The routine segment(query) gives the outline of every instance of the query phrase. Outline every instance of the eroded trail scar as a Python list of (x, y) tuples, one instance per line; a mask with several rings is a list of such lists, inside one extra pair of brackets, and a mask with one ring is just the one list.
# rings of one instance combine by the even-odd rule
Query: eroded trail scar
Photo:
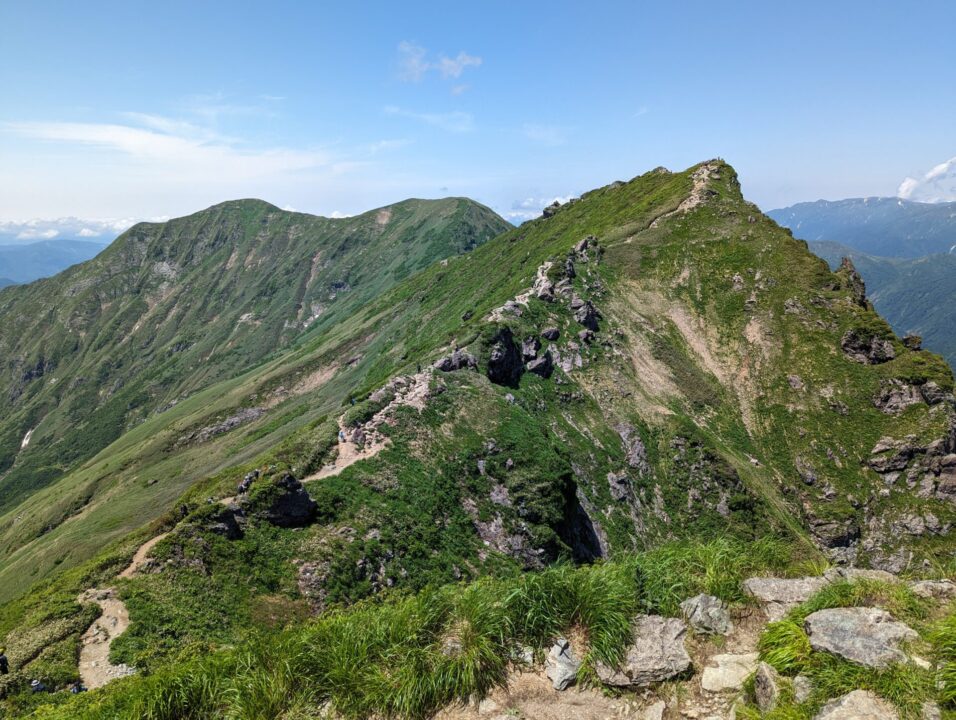
[[(82, 635), (78, 669), (82, 683), (89, 689), (100, 687), (114, 679), (135, 673), (135, 669), (125, 664), (112, 664), (109, 660), (109, 654), (112, 641), (129, 627), (129, 615), (126, 606), (117, 596), (115, 588), (98, 589), (94, 588), (86, 591), (77, 598), (81, 604), (94, 602), (100, 606), (102, 613)], [(129, 578), (134, 576), (147, 561), (150, 551), (170, 533), (166, 532), (153, 537), (137, 549), (129, 565), (119, 574), (119, 578)]]
[(116, 597), (115, 588), (90, 589), (79, 596), (78, 601), (82, 603), (96, 602), (101, 608), (103, 613), (84, 633), (81, 639), (81, 646), (78, 670), (82, 683), (89, 689), (100, 687), (114, 679), (135, 673), (135, 669), (125, 664), (115, 665), (109, 661), (109, 652), (112, 641), (126, 630), (129, 625), (129, 616), (125, 604)]

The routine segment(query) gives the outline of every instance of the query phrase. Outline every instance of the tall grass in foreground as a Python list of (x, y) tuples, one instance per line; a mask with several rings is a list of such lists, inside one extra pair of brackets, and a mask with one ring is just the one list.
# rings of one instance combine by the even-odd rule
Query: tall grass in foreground
[(750, 543), (721, 539), (702, 544), (682, 543), (585, 567), (564, 565), (507, 579), (483, 579), (470, 584), (429, 589), (412, 596), (366, 601), (349, 608), (333, 610), (304, 625), (274, 635), (253, 637), (240, 647), (189, 660), (150, 676), (132, 677), (39, 711), (37, 716), (46, 720), (107, 718), (149, 720), (216, 718), (243, 720), (290, 717), (305, 708), (328, 704), (344, 717), (426, 717), (442, 706), (483, 695), (505, 681), (509, 665), (529, 649), (540, 653), (560, 634), (582, 641), (586, 669), (598, 660), (612, 663), (619, 659), (631, 638), (633, 618), (643, 611), (677, 615), (679, 601), (700, 592), (710, 592), (730, 602), (742, 601), (740, 581), (751, 573), (784, 568), (790, 558), (784, 545), (770, 541)]

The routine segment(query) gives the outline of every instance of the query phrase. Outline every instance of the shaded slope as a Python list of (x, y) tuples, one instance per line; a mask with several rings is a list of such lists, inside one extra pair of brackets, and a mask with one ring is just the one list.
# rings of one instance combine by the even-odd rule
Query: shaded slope
[(158, 409), (168, 407), (201, 388), (257, 364), (308, 328), (330, 327), (388, 287), (439, 258), (471, 249), (509, 226), (489, 210), (464, 198), (432, 201), (411, 200), (351, 218), (335, 220), (282, 211), (266, 203), (253, 200), (224, 203), (194, 215), (161, 224), (140, 224), (130, 229), (98, 257), (52, 278), (5, 291), (0, 301), (0, 355), (3, 359), (0, 399), (0, 509), (58, 477), (66, 468), (91, 456)]

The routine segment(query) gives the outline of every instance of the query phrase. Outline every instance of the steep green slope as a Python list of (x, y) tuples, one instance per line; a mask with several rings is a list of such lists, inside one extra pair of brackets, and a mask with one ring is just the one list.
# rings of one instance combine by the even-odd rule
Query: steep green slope
[(913, 258), (933, 254), (956, 252), (956, 203), (923, 203), (894, 198), (871, 197), (853, 199), (799, 203), (793, 206), (769, 211), (767, 215), (784, 226), (791, 228), (796, 236), (811, 241), (831, 241), (845, 244), (859, 251), (879, 256)]
[(878, 257), (857, 251), (847, 246), (832, 242), (811, 242), (810, 248), (834, 268), (838, 267), (843, 257), (850, 257), (866, 283), (868, 295), (877, 310), (884, 316), (899, 335), (915, 334), (921, 336), (925, 347), (944, 356), (952, 367), (956, 367), (956, 255), (943, 254), (911, 259)]
[(98, 257), (45, 281), (6, 290), (0, 300), (0, 354), (3, 364), (0, 392), (0, 509), (8, 508), (92, 455), (158, 410), (168, 408), (199, 389), (259, 363), (308, 328), (329, 328), (390, 286), (440, 258), (468, 250), (510, 226), (489, 210), (466, 199), (410, 200), (348, 219), (330, 219), (282, 211), (264, 202), (252, 200), (225, 203), (164, 224), (140, 224), (130, 229)]
[[(378, 593), (490, 574), (512, 575), (563, 559), (582, 561), (695, 537), (728, 536), (746, 544), (772, 535), (803, 555), (900, 570), (946, 561), (953, 551), (956, 432), (952, 373), (939, 357), (906, 347), (862, 298), (860, 278), (845, 268), (836, 273), (742, 197), (733, 168), (715, 160), (676, 174), (658, 169), (627, 182), (609, 185), (408, 279), (334, 326), (311, 329), (289, 350), (241, 376), (216, 384), (132, 429), (102, 453), (0, 519), (0, 586), (9, 598), (23, 593), (32, 578), (52, 578), (1, 611), (0, 625), (17, 660), (60, 682), (76, 675), (70, 659), (90, 609), (74, 600), (84, 588), (114, 584), (129, 608), (132, 626), (113, 646), (113, 658), (153, 672), (178, 656), (234, 643), (248, 632)], [(166, 531), (137, 576), (116, 579), (138, 544)], [(266, 414), (215, 433), (201, 433), (250, 407), (266, 407)], [(262, 473), (236, 502), (236, 483), (253, 467)], [(288, 474), (302, 479), (314, 507)]]

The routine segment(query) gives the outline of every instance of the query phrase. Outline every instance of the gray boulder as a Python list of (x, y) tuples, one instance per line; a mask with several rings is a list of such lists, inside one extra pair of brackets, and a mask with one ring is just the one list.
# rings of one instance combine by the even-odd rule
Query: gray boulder
[(801, 674), (793, 678), (793, 685), (794, 699), (798, 704), (807, 701), (813, 693), (813, 684), (809, 677)]
[(560, 336), (560, 330), (556, 327), (545, 328), (541, 333), (541, 336), (550, 341), (556, 341)]
[(672, 678), (685, 672), (691, 667), (691, 660), (684, 646), (684, 638), (686, 634), (686, 624), (679, 619), (656, 616), (640, 616), (635, 623), (634, 641), (627, 650), (621, 668), (613, 668), (600, 662), (596, 663), (595, 669), (599, 678), (604, 684), (617, 687), (643, 687)]
[(782, 603), (788, 605), (797, 604), (805, 601), (829, 583), (824, 577), (810, 577), (786, 579), (766, 577), (756, 577), (745, 580), (743, 584), (745, 592), (760, 601)]
[(881, 669), (895, 663), (907, 661), (907, 657), (899, 647), (902, 642), (918, 638), (917, 633), (903, 623), (897, 622), (885, 610), (865, 607), (822, 609), (807, 616), (804, 624), (813, 650), (829, 652), (861, 665)]
[(910, 582), (910, 588), (917, 596), (928, 599), (946, 600), (956, 598), (956, 584), (948, 580), (935, 581), (929, 580)]
[(537, 338), (532, 336), (523, 340), (521, 349), (523, 361), (528, 361), (536, 358), (541, 347), (541, 343)]
[(545, 674), (552, 681), (553, 687), (557, 690), (565, 690), (575, 682), (581, 663), (574, 654), (569, 642), (564, 638), (558, 638), (545, 660)]
[(863, 690), (856, 690), (831, 701), (824, 705), (813, 720), (898, 720), (898, 714), (894, 707), (871, 692)]
[(780, 694), (779, 677), (775, 669), (765, 662), (759, 662), (754, 678), (754, 693), (756, 704), (762, 713), (768, 713), (775, 709), (779, 701)]
[(700, 594), (681, 602), (680, 608), (684, 617), (694, 630), (703, 633), (726, 635), (733, 631), (733, 625), (729, 612), (721, 600), (711, 595)]

